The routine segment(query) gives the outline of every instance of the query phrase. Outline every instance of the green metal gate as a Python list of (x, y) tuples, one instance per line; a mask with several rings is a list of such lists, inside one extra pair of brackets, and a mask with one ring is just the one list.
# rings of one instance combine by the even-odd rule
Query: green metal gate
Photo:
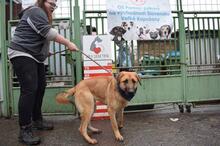
[[(142, 79), (142, 86), (139, 86), (136, 96), (131, 102), (130, 105), (136, 105), (166, 103), (177, 103), (181, 108), (181, 112), (183, 112), (183, 105), (185, 105), (189, 113), (188, 107), (190, 107), (191, 103), (204, 101), (219, 100), (220, 98), (220, 90), (218, 89), (220, 84), (220, 70), (219, 66), (220, 56), (220, 45), (220, 30), (219, 21), (220, 17), (219, 12), (207, 11), (190, 11), (184, 12), (182, 9), (182, 5), (181, 1), (177, 1), (177, 11), (172, 11), (173, 17), (174, 29), (171, 38), (166, 40), (157, 40), (135, 41), (127, 41), (127, 51), (130, 56), (132, 64), (129, 68), (138, 72)], [(106, 26), (107, 22), (107, 18), (106, 11), (101, 9), (97, 10), (91, 10), (91, 5), (84, 5), (84, 23), (88, 30), (86, 31), (91, 31), (93, 27), (97, 28), (97, 34), (106, 34), (108, 31)], [(118, 71), (123, 67), (117, 66), (118, 53), (119, 49), (115, 45), (114, 49), (115, 55), (113, 62), (116, 66), (114, 69)], [(100, 4), (92, 7), (101, 8)]]

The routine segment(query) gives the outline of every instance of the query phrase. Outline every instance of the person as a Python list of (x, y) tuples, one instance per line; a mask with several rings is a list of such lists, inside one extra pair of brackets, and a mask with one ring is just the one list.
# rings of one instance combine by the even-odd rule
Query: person
[(46, 85), (46, 79), (44, 62), (50, 53), (49, 52), (49, 42), (54, 41), (64, 45), (71, 51), (77, 51), (79, 50), (76, 45), (65, 38), (61, 35), (51, 26), (52, 22), (52, 14), (57, 7), (56, 0), (37, 0), (34, 6), (29, 7), (23, 10), (20, 14), (20, 20), (16, 28), (8, 49), (8, 56), (12, 64), (14, 70), (19, 82), (20, 86), (20, 95), (18, 104), (19, 124), (20, 128), (19, 137), (19, 141), (23, 143), (28, 145), (32, 145), (39, 144), (42, 140), (38, 137), (33, 135), (33, 129), (42, 130), (53, 130), (53, 124), (43, 119), (42, 114), (41, 108)]

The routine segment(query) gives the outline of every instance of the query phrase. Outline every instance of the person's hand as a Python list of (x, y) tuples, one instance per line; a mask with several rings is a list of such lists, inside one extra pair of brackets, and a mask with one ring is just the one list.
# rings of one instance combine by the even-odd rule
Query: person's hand
[(55, 54), (49, 51), (48, 56), (49, 57)]
[(69, 47), (67, 48), (71, 51), (78, 51), (79, 49), (78, 48), (74, 43), (70, 42), (69, 42), (67, 47)]

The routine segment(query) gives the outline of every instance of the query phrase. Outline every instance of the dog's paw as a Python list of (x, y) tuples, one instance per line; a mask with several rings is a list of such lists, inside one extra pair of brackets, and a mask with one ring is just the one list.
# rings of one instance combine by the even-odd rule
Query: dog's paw
[(119, 124), (118, 126), (120, 130), (121, 129), (123, 128), (123, 124)]
[(124, 139), (122, 135), (117, 135), (116, 138), (116, 140), (121, 141), (125, 140)]
[(92, 139), (88, 141), (90, 142), (88, 143), (93, 144), (97, 144), (98, 143), (96, 139)]

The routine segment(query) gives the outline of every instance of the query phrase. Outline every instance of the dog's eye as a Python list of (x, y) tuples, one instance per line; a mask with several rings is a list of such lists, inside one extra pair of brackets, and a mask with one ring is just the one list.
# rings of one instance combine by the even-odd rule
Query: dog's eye
[(122, 82), (126, 84), (128, 83), (128, 79), (127, 79)]
[(137, 83), (136, 82), (133, 78), (132, 81), (133, 83)]

